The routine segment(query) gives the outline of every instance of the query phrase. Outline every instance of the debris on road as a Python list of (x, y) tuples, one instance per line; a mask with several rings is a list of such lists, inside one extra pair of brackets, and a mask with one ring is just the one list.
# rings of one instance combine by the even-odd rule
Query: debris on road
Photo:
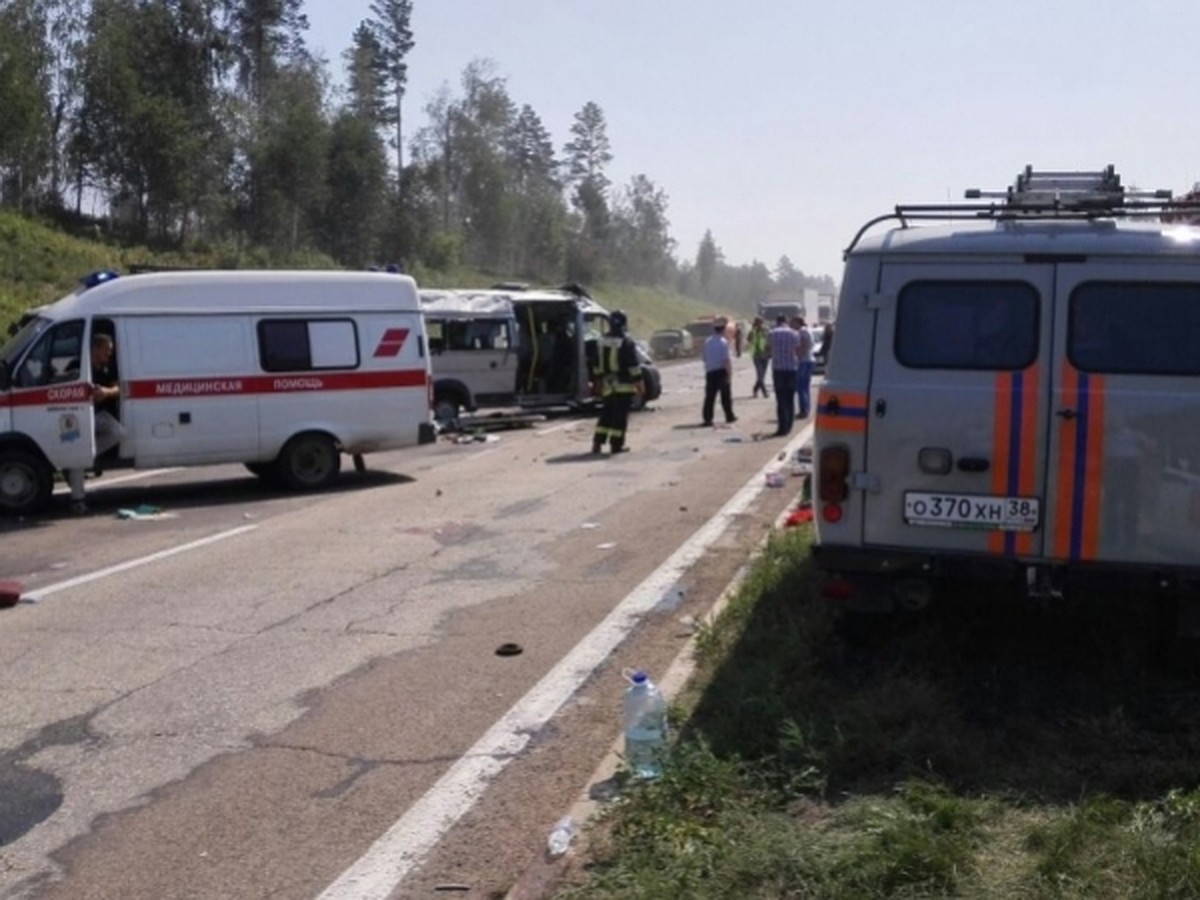
[(467, 433), (447, 435), (448, 442), (457, 445), (467, 445), (481, 443), (492, 443), (497, 442), (501, 439), (498, 435), (490, 434), (486, 434), (482, 432), (475, 432), (471, 433)]
[(500, 645), (495, 651), (495, 655), (506, 657), (520, 655), (523, 651), (523, 647), (515, 642), (507, 642)]
[(22, 583), (14, 580), (7, 580), (5, 581), (0, 581), (0, 608), (10, 608), (17, 605), (20, 600), (24, 587)]
[(116, 513), (116, 518), (123, 520), (158, 520), (174, 518), (175, 514), (165, 512), (159, 507), (148, 504), (142, 504), (132, 508), (119, 508)]
[(811, 523), (813, 520), (813, 511), (811, 506), (803, 506), (792, 511), (787, 517), (784, 522), (784, 527), (796, 527), (802, 524)]

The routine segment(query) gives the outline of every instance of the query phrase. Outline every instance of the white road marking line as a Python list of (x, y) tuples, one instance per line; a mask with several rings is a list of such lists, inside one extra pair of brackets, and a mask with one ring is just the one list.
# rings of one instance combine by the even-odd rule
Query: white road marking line
[(138, 567), (257, 529), (258, 524), (242, 526), (141, 557), (41, 588), (35, 588), (27, 596), (38, 601), (48, 595), (72, 588)]
[[(174, 467), (170, 468), (152, 469), (112, 478), (92, 481), (87, 485), (90, 487), (106, 487), (123, 483), (144, 479), (149, 477), (183, 471), (183, 467)], [(54, 494), (69, 493), (69, 486), (63, 485), (55, 489)]]
[[(406, 876), (419, 864), (447, 831), (478, 801), (493, 780), (567, 701), (664, 595), (765, 489), (765, 474), (781, 465), (776, 453), (719, 511), (613, 609), (611, 613), (487, 731), (448, 771), (349, 868), (321, 893), (317, 900), (386, 900)], [(811, 423), (785, 446), (786, 459), (812, 435)]]

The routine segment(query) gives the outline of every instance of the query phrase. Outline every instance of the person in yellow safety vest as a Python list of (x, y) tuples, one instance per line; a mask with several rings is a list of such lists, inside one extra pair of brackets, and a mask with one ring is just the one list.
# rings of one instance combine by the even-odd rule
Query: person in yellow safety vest
[(612, 453), (620, 453), (629, 450), (625, 445), (629, 412), (635, 395), (643, 392), (643, 376), (635, 343), (626, 333), (627, 315), (619, 310), (612, 313), (609, 320), (609, 333), (599, 339), (592, 374), (599, 387), (602, 400), (601, 413), (594, 432), (592, 450), (593, 454), (600, 454), (606, 441), (610, 444)]
[(750, 332), (747, 337), (747, 344), (754, 363), (756, 378), (752, 391), (752, 398), (757, 396), (760, 390), (764, 399), (769, 395), (764, 380), (770, 358), (770, 354), (768, 338), (762, 317), (757, 315), (754, 319)]

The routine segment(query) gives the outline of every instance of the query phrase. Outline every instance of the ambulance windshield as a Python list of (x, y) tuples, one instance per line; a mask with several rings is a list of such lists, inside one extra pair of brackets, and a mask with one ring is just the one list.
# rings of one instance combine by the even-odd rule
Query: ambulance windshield
[(32, 316), (22, 323), (13, 335), (0, 349), (0, 367), (11, 373), (26, 349), (52, 324), (50, 319), (37, 316)]

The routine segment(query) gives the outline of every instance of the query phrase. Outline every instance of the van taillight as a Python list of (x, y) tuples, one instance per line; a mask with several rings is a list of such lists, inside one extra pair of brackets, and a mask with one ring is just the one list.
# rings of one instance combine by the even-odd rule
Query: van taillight
[(850, 455), (848, 447), (840, 446), (826, 447), (821, 451), (818, 469), (819, 474), (818, 497), (822, 502), (835, 503), (843, 501), (848, 496), (848, 486), (847, 482), (850, 472)]

